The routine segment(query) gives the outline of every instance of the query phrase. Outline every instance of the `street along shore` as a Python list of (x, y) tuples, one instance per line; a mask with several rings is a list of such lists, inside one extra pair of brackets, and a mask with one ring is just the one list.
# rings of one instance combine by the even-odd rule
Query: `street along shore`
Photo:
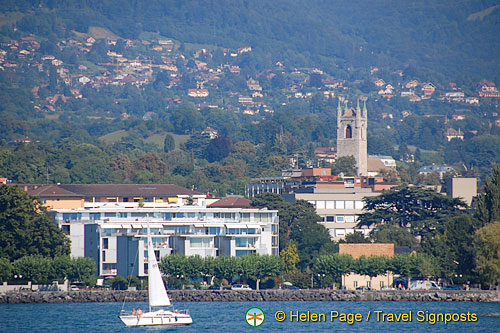
[[(440, 290), (424, 291), (407, 291), (403, 290), (385, 291), (303, 290), (274, 290), (249, 291), (211, 290), (169, 290), (168, 293), (172, 301), (177, 302), (241, 302), (250, 301), (254, 302), (271, 301), (418, 301), (475, 302), (500, 302), (500, 291), (444, 291)], [(37, 303), (75, 303), (98, 302), (121, 302), (125, 300), (129, 302), (147, 302), (147, 291), (83, 291), (55, 292), (14, 291), (0, 294), (0, 304)]]

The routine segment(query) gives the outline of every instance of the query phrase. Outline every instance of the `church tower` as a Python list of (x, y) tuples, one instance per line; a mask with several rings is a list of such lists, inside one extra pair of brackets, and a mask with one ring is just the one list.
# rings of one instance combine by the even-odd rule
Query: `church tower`
[(367, 176), (367, 114), (366, 101), (364, 101), (362, 110), (360, 106), (358, 99), (356, 108), (348, 108), (347, 101), (343, 109), (339, 100), (337, 112), (337, 157), (343, 157), (352, 156), (356, 159), (357, 175), (360, 176)]

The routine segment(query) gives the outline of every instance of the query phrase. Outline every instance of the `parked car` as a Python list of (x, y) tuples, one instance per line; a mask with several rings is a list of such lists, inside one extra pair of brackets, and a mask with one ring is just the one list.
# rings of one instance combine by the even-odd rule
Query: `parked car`
[(299, 287), (295, 286), (291, 285), (293, 286), (285, 286), (284, 289), (295, 290), (301, 290)]
[(214, 285), (210, 285), (212, 286), (209, 286), (208, 290), (220, 290), (220, 286)]
[(441, 289), (441, 288), (437, 283), (437, 282), (429, 280), (416, 280), (411, 282), (409, 290), (422, 290)]
[(442, 290), (461, 290), (463, 289), (461, 285), (449, 285), (448, 286), (444, 286), (443, 285)]
[(78, 286), (74, 285), (71, 285), (70, 288), (71, 291), (79, 291), (80, 290)]
[(366, 291), (370, 291), (373, 290), (369, 287), (362, 286), (357, 288), (355, 289), (357, 290)]
[(234, 284), (233, 286), (232, 284), (231, 290), (252, 290), (250, 286), (246, 284)]

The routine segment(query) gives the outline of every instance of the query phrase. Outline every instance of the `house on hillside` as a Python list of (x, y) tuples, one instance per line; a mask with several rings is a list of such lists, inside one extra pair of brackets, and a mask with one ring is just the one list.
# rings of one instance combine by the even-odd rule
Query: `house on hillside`
[(446, 137), (448, 142), (452, 140), (453, 139), (457, 139), (464, 140), (464, 135), (460, 128), (459, 127), (458, 131), (452, 128), (448, 128), (446, 131)]
[(478, 87), (478, 91), (479, 97), (483, 97), (498, 98), (500, 97), (500, 94), (498, 89), (494, 83), (486, 80), (483, 80), (479, 82)]
[(418, 82), (417, 80), (413, 80), (408, 82), (405, 84), (405, 86), (407, 89), (412, 89), (417, 87), (419, 83)]
[(188, 96), (198, 98), (206, 97), (210, 94), (209, 93), (208, 89), (188, 89)]
[(424, 96), (428, 97), (432, 96), (432, 95), (435, 91), (436, 90), (436, 86), (430, 82), (425, 84), (424, 84), (422, 88), (422, 93), (423, 91)]
[(249, 90), (258, 91), (262, 91), (262, 87), (260, 86), (259, 81), (255, 80), (251, 78), (248, 80), (247, 81), (247, 85)]

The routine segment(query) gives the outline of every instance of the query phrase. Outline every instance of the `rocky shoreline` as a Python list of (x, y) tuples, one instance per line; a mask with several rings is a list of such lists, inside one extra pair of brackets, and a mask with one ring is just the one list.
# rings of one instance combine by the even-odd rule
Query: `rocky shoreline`
[[(231, 302), (250, 301), (254, 302), (271, 301), (415, 301), (478, 302), (500, 302), (500, 293), (496, 291), (379, 291), (352, 291), (310, 290), (273, 290), (251, 291), (232, 291), (228, 290), (220, 291), (196, 290), (169, 290), (169, 295), (173, 302)], [(122, 302), (125, 298), (129, 302), (147, 302), (147, 291), (82, 291), (60, 292), (45, 292), (17, 291), (0, 294), (0, 304), (39, 303), (70, 303), (93, 302)]]

